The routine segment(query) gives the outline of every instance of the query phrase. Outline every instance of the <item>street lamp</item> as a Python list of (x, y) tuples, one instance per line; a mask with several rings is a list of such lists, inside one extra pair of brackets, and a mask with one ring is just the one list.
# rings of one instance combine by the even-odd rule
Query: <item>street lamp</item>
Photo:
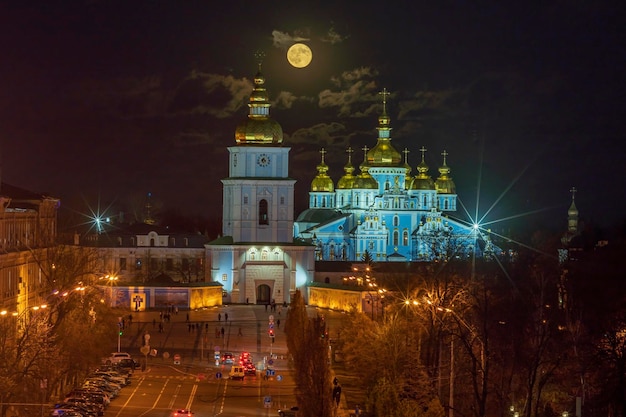
[(108, 274), (104, 276), (99, 278), (101, 280), (106, 280), (109, 287), (109, 295), (110, 307), (114, 307), (113, 294), (113, 285), (119, 278), (115, 275), (110, 275)]

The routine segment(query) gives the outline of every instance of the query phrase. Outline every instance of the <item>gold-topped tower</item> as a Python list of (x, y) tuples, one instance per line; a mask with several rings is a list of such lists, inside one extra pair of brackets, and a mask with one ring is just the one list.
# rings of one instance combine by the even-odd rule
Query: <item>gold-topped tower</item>
[(416, 190), (435, 190), (435, 184), (431, 177), (428, 174), (429, 167), (425, 162), (425, 153), (427, 150), (423, 145), (420, 149), (421, 155), (421, 162), (417, 165), (417, 169), (418, 173), (414, 179), (411, 185), (411, 189)]
[(456, 188), (454, 182), (450, 176), (451, 169), (447, 165), (446, 158), (448, 154), (446, 150), (444, 150), (441, 155), (443, 156), (443, 165), (438, 169), (440, 174), (435, 183), (436, 189), (438, 193), (443, 194), (456, 194)]
[(283, 138), (283, 133), (282, 128), (279, 123), (272, 119), (269, 114), (271, 106), (265, 86), (265, 78), (262, 73), (261, 69), (264, 56), (263, 52), (257, 52), (255, 55), (258, 61), (258, 71), (254, 78), (254, 87), (249, 99), (249, 113), (247, 119), (236, 127), (235, 134), (235, 140), (238, 145), (278, 145), (282, 144)]
[(374, 167), (380, 166), (384, 167), (393, 166), (401, 166), (402, 158), (400, 154), (391, 144), (391, 139), (390, 134), (392, 129), (390, 126), (390, 118), (387, 113), (386, 105), (387, 101), (387, 97), (391, 94), (384, 88), (382, 92), (378, 93), (382, 96), (383, 110), (378, 119), (379, 123), (377, 129), (379, 133), (377, 144), (367, 153), (367, 162), (369, 166)]
[(348, 160), (345, 166), (344, 165), (344, 170), (345, 174), (338, 180), (337, 187), (339, 189), (353, 189), (356, 178), (354, 174), (355, 168), (352, 163), (351, 158), (352, 154), (354, 151), (350, 146), (346, 151), (348, 154)]
[(321, 157), (321, 162), (317, 165), (317, 169), (318, 173), (312, 181), (311, 186), (311, 192), (334, 192), (334, 185), (332, 180), (328, 174), (329, 167), (325, 162), (325, 155), (327, 152), (323, 147), (320, 151)]

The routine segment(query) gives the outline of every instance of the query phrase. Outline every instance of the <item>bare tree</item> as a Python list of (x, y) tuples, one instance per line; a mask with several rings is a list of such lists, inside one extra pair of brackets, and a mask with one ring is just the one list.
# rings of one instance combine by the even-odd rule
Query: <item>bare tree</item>
[(326, 332), (325, 318), (319, 316), (309, 319), (307, 315), (305, 303), (300, 292), (296, 290), (287, 317), (287, 324), (285, 328), (288, 348), (292, 358), (292, 365), (295, 369), (296, 391), (296, 398), (303, 417), (332, 417), (332, 383), (330, 375), (330, 364), (328, 338)]
[[(40, 393), (41, 402), (45, 402), (46, 392), (41, 389), (46, 383), (51, 364), (59, 352), (52, 327), (48, 322), (45, 312), (41, 310), (36, 311), (26, 310), (22, 314), (5, 317), (0, 321), (0, 405), (9, 402), (33, 402), (33, 393)], [(6, 407), (0, 406), (0, 415), (4, 417), (6, 413)]]

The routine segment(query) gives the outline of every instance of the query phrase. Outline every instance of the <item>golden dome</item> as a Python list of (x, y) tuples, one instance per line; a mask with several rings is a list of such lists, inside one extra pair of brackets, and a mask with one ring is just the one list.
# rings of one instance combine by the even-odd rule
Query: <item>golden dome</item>
[(443, 165), (439, 169), (440, 175), (435, 182), (435, 186), (438, 193), (445, 194), (456, 194), (456, 188), (454, 183), (451, 177), (449, 176), (450, 170), (446, 163), (446, 157), (448, 154), (445, 150), (442, 152), (443, 158)]
[(353, 174), (355, 170), (354, 166), (352, 164), (351, 159), (351, 155), (353, 151), (350, 146), (346, 151), (348, 154), (348, 161), (344, 167), (345, 174), (340, 178), (337, 184), (337, 189), (350, 189), (354, 188), (355, 181), (357, 177)]
[(422, 154), (422, 158), (420, 162), (417, 167), (418, 174), (413, 180), (411, 185), (411, 189), (416, 190), (433, 190), (436, 188), (433, 180), (428, 174), (429, 167), (425, 162), (424, 156), (427, 148), (423, 147), (419, 150)]
[(318, 173), (316, 177), (312, 180), (311, 187), (312, 192), (334, 192), (334, 185), (332, 180), (327, 173), (329, 168), (324, 161), (324, 156), (327, 151), (322, 148), (320, 152), (321, 154), (321, 162), (317, 166)]
[[(354, 189), (378, 189), (378, 184), (376, 180), (369, 174), (369, 167), (366, 157), (363, 162), (360, 166), (361, 173), (357, 176), (353, 186)], [(368, 149), (366, 145), (363, 149), (366, 156), (368, 153)]]
[(368, 173), (369, 167), (365, 166), (361, 166), (361, 174), (356, 177), (353, 187), (353, 189), (378, 189), (378, 184), (376, 180)]
[(235, 139), (238, 145), (272, 145), (281, 144), (283, 139), (283, 133), (281, 125), (273, 119), (263, 119), (251, 118), (248, 115), (248, 119), (238, 125), (235, 131)]
[(367, 159), (369, 166), (377, 167), (400, 166), (402, 159), (400, 154), (391, 144), (389, 139), (383, 139), (379, 137), (377, 144), (368, 152)]
[(267, 92), (264, 86), (265, 79), (261, 72), (261, 65), (259, 62), (259, 70), (254, 78), (254, 87), (249, 99), (249, 113), (246, 120), (237, 126), (235, 132), (235, 140), (238, 145), (277, 145), (282, 144), (283, 138), (282, 126), (268, 115), (271, 105), (269, 101)]
[(379, 125), (377, 129), (379, 133), (377, 143), (367, 154), (367, 162), (369, 166), (376, 167), (401, 166), (402, 158), (400, 154), (391, 144), (390, 131), (391, 133), (390, 120), (386, 110), (386, 96), (390, 94), (385, 88), (380, 94), (383, 96), (383, 111), (379, 119)]

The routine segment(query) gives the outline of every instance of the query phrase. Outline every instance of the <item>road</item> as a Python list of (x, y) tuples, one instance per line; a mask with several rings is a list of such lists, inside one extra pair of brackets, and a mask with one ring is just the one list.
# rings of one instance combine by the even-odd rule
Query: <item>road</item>
[[(274, 345), (267, 334), (270, 314), (278, 318), (277, 312), (266, 311), (264, 306), (236, 306), (189, 313), (189, 323), (186, 312), (180, 313), (169, 322), (164, 322), (164, 332), (153, 332), (153, 319), (160, 320), (159, 312), (142, 312), (134, 314), (133, 323), (125, 331), (122, 348), (146, 365), (134, 372), (131, 384), (122, 390), (119, 397), (113, 400), (105, 413), (105, 417), (169, 417), (176, 408), (190, 408), (196, 417), (214, 416), (227, 417), (253, 416), (258, 417), (277, 416), (277, 409), (295, 404), (293, 376), (287, 365), (285, 335), (277, 328)], [(214, 348), (234, 353), (237, 357), (244, 350), (252, 354), (254, 362), (260, 370), (256, 376), (246, 376), (243, 381), (228, 379), (230, 365), (214, 364)], [(149, 331), (151, 348), (157, 348), (157, 354), (153, 357), (139, 354), (140, 344)], [(274, 376), (264, 378), (266, 366), (274, 369)], [(226, 328), (224, 336), (216, 336), (216, 329)], [(173, 359), (176, 354), (181, 354), (180, 364), (175, 364)], [(223, 318), (226, 313), (230, 314), (229, 321), (225, 323)], [(197, 324), (197, 328), (190, 330), (190, 324)], [(217, 321), (217, 314), (222, 314), (222, 319)], [(285, 319), (286, 312), (282, 312), (282, 319)], [(271, 403), (266, 404), (267, 398), (271, 398)]]
[[(295, 400), (293, 393), (293, 378), (289, 371), (278, 371), (277, 375), (268, 379), (258, 376), (248, 376), (242, 381), (229, 379), (223, 376), (228, 374), (229, 365), (217, 368), (202, 368), (191, 366), (158, 365), (149, 367), (145, 372), (137, 371), (132, 383), (121, 391), (120, 396), (113, 400), (105, 413), (105, 417), (170, 417), (173, 410), (180, 408), (190, 408), (197, 417), (212, 416), (232, 417), (245, 416), (276, 416), (276, 409), (282, 404), (293, 404)], [(265, 399), (268, 395), (273, 400), (269, 408), (265, 408)], [(216, 377), (217, 372), (222, 374), (221, 378)]]

